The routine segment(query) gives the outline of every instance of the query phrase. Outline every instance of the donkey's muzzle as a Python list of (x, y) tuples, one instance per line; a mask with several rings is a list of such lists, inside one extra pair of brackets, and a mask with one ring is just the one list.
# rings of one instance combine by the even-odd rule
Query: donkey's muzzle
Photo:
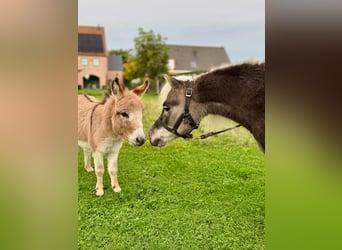
[(137, 146), (141, 146), (146, 142), (146, 138), (144, 137), (136, 137), (134, 145)]

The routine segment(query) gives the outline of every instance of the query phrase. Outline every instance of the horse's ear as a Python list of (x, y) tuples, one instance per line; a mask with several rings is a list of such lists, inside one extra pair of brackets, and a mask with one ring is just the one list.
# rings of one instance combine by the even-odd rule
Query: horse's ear
[(123, 94), (125, 89), (124, 90), (124, 86), (123, 86), (119, 83), (119, 79), (116, 77), (112, 82), (111, 86), (112, 94), (116, 96), (117, 96), (118, 100), (119, 99), (121, 98)]
[(132, 90), (132, 92), (139, 96), (142, 96), (147, 90), (149, 86), (149, 81), (146, 79), (143, 84), (139, 86)]
[(182, 82), (174, 78), (169, 76), (170, 75), (165, 74), (164, 77), (165, 80), (170, 84), (172, 88), (177, 88), (181, 86), (182, 84)]

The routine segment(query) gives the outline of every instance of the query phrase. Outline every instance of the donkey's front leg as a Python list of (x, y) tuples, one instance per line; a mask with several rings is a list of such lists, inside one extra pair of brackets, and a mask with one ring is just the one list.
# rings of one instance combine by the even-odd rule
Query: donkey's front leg
[(104, 194), (103, 187), (103, 178), (104, 170), (103, 161), (103, 157), (102, 153), (98, 152), (96, 152), (92, 155), (94, 156), (95, 167), (95, 171), (97, 179), (96, 188), (96, 194), (97, 196), (101, 196)]
[(114, 191), (118, 193), (119, 192), (121, 192), (121, 189), (119, 185), (118, 178), (118, 168), (117, 161), (119, 152), (114, 152), (108, 155), (108, 172), (110, 176), (111, 180), (111, 185)]

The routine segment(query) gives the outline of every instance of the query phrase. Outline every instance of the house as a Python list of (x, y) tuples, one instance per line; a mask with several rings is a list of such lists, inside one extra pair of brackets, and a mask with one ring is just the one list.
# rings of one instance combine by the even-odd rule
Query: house
[(108, 57), (108, 66), (107, 79), (111, 80), (114, 79), (116, 78), (114, 77), (118, 77), (120, 82), (123, 82), (123, 61), (121, 56), (111, 55), (109, 56)]
[(219, 67), (226, 64), (230, 64), (230, 60), (224, 48), (224, 47), (193, 46), (179, 45), (167, 45), (169, 48), (169, 74), (174, 75), (182, 73), (197, 71), (208, 71), (213, 68)]
[(116, 56), (109, 56), (107, 51), (104, 27), (98, 26), (78, 26), (78, 88), (104, 88), (108, 80), (112, 80), (114, 77), (118, 77), (121, 82), (123, 81), (123, 72), (122, 59), (120, 59)]

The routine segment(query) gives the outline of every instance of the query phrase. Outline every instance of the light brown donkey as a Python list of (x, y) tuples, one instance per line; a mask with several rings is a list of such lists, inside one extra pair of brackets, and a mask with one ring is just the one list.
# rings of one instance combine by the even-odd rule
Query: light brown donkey
[(125, 138), (131, 145), (140, 146), (146, 141), (143, 129), (142, 119), (143, 109), (143, 104), (140, 97), (145, 93), (150, 83), (147, 80), (140, 86), (130, 91), (126, 89), (123, 85), (120, 85), (117, 77), (112, 83), (110, 88), (108, 89), (102, 102), (98, 102), (96, 98), (86, 95), (78, 95), (78, 145), (83, 148), (84, 154), (85, 169), (89, 172), (93, 170), (90, 163), (91, 153), (93, 153), (95, 167), (95, 171), (97, 179), (96, 188), (96, 195), (101, 197), (104, 193), (103, 188), (103, 177), (104, 171), (103, 158), (106, 154), (108, 158), (108, 170), (111, 180), (111, 186), (116, 193), (121, 191), (118, 181), (118, 167), (117, 163), (119, 151)]

